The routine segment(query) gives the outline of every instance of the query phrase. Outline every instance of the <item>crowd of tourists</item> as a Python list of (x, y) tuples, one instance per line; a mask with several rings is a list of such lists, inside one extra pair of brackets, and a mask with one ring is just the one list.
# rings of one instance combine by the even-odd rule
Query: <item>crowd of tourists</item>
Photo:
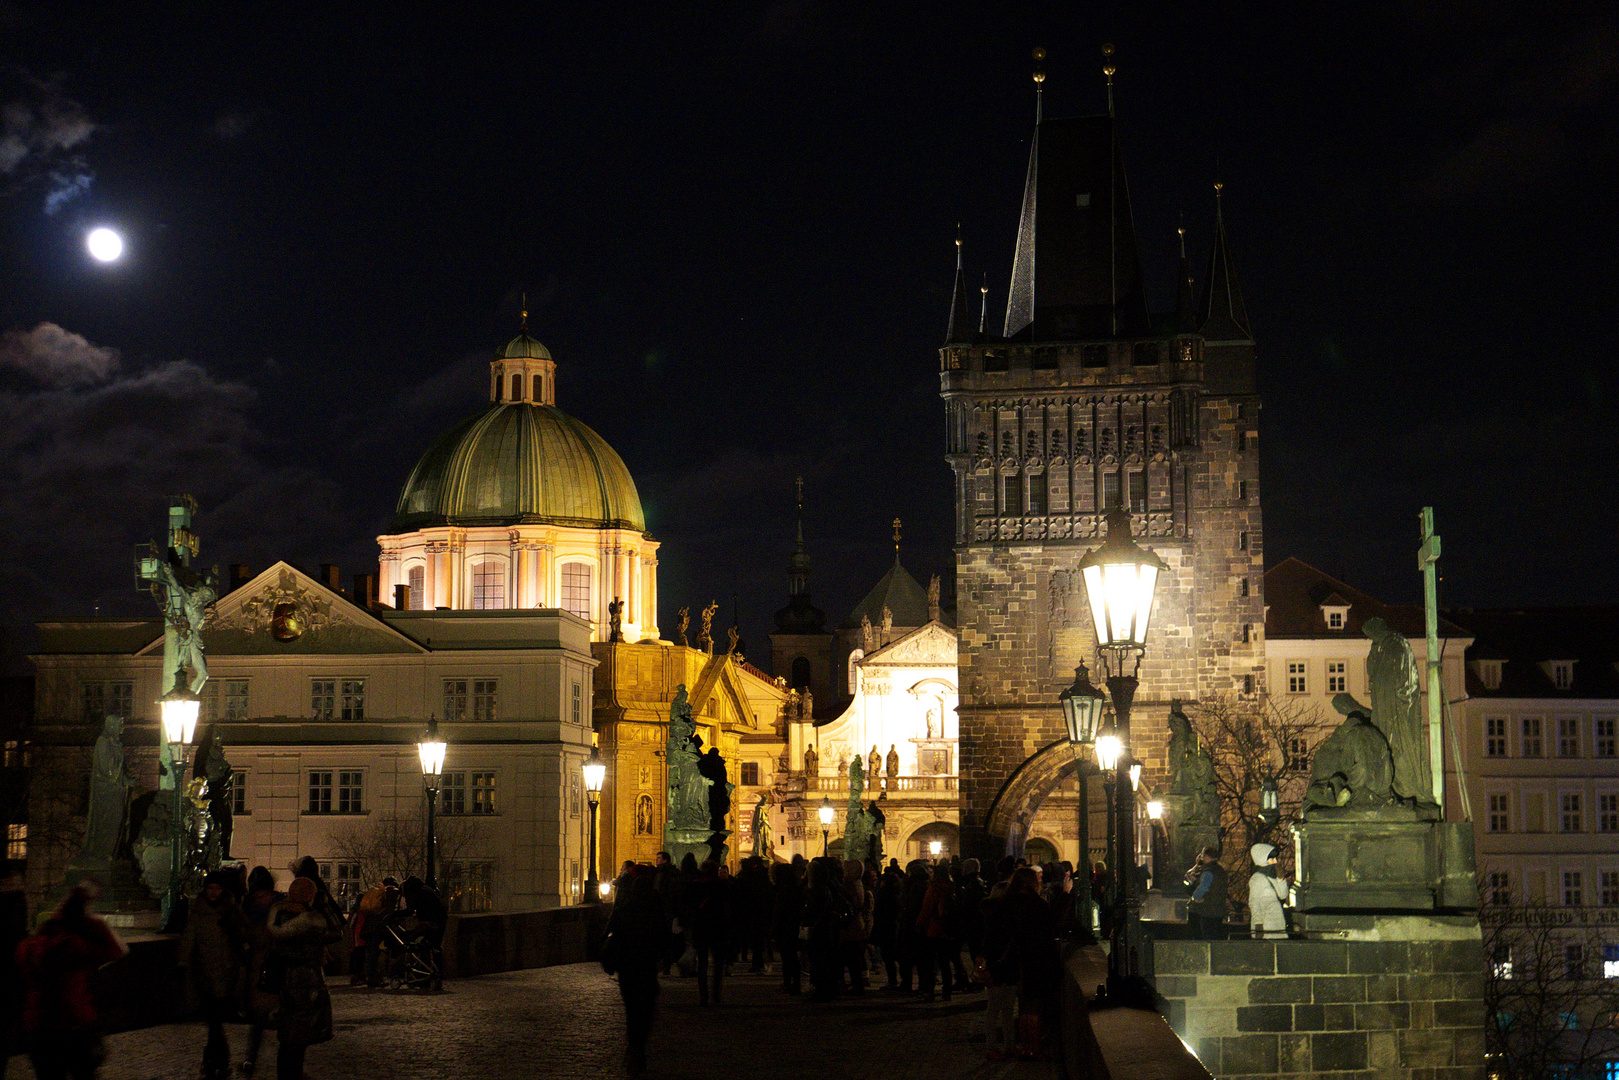
[[(307, 1048), (333, 1038), (332, 1008), (325, 977), (330, 972), (348, 972), (352, 983), (380, 986), (379, 951), (387, 927), (409, 925), (409, 933), (436, 949), (448, 918), (442, 900), (417, 877), (399, 884), (391, 878), (346, 902), (334, 896), (313, 858), (303, 857), (288, 868), (292, 876), (283, 892), (267, 867), (226, 866), (207, 875), (201, 894), (187, 903), (176, 961), (204, 1019), (207, 1032), (199, 1074), (202, 1080), (225, 1080), (234, 1073), (248, 1079), (256, 1073), (265, 1031), (276, 1033), (276, 1080), (303, 1080)], [(94, 885), (75, 886), (52, 915), (16, 946), (13, 959), (23, 992), (21, 1031), (38, 1080), (89, 1080), (105, 1057), (91, 986), (93, 972), (124, 955), (127, 949), (108, 925), (90, 912)], [(243, 1056), (234, 1064), (224, 1025), (246, 1022)]]
[(645, 1068), (645, 1051), (661, 974), (691, 974), (696, 980), (700, 1005), (721, 1004), (727, 973), (779, 971), (779, 993), (819, 1002), (876, 992), (949, 1002), (955, 994), (985, 992), (987, 999), (986, 1038), (991, 1059), (1047, 1057), (1060, 989), (1060, 938), (1088, 938), (1094, 929), (1097, 891), (1106, 896), (1108, 881), (1082, 874), (1078, 883), (1070, 863), (1029, 864), (1008, 856), (984, 874), (977, 859), (874, 863), (826, 857), (767, 865), (760, 858), (745, 859), (735, 875), (723, 864), (687, 855), (678, 867), (662, 852), (654, 865), (625, 862), (614, 885), (615, 907), (603, 956), (604, 967), (618, 976), (626, 1011), (629, 1065), (635, 1073)]

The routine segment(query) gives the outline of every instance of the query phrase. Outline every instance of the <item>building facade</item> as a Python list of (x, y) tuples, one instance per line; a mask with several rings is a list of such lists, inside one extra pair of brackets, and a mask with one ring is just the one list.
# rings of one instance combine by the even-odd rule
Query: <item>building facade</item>
[(1265, 668), (1255, 630), (1263, 624), (1262, 525), (1259, 487), (1256, 352), (1218, 211), (1202, 302), (1196, 306), (1183, 252), (1177, 309), (1162, 316), (1148, 312), (1116, 123), (1112, 116), (1040, 120), (1033, 138), (1005, 325), (1000, 336), (974, 330), (960, 257), (947, 341), (939, 354), (948, 461), (955, 477), (958, 629), (961, 688), (961, 822), (967, 849), (988, 854), (1018, 849), (1035, 808), (1073, 768), (1057, 699), (1079, 661), (1094, 661), (1094, 637), (1077, 567), (1086, 550), (1102, 542), (1106, 510), (1118, 504), (1130, 509), (1134, 536), (1170, 564), (1159, 583), (1132, 731), (1133, 750), (1154, 780), (1164, 771), (1169, 699), (1262, 692)]

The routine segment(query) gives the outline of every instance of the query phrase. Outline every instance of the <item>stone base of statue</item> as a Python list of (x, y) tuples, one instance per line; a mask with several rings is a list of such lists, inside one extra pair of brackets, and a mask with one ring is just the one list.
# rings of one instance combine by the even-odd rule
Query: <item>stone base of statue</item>
[[(664, 850), (668, 852), (673, 863), (678, 867), (683, 861), (685, 855), (691, 854), (699, 865), (706, 860), (714, 857), (711, 840), (716, 834), (709, 828), (688, 828), (670, 827), (665, 829), (664, 840)], [(723, 851), (723, 835), (720, 843)]]
[(58, 890), (46, 900), (53, 908), (74, 886), (93, 881), (99, 889), (99, 895), (93, 904), (93, 910), (108, 921), (109, 925), (122, 929), (156, 929), (161, 923), (160, 902), (143, 881), (137, 864), (128, 857), (121, 856), (99, 861), (74, 861), (69, 867)]
[(1173, 796), (1166, 800), (1172, 823), (1166, 827), (1167, 841), (1165, 856), (1168, 861), (1163, 870), (1163, 882), (1156, 883), (1165, 894), (1186, 894), (1190, 891), (1184, 886), (1183, 876), (1195, 863), (1202, 850), (1208, 846), (1222, 847), (1218, 826), (1174, 823), (1178, 808), (1172, 804), (1176, 801), (1190, 802), (1190, 798)]
[(1296, 866), (1293, 909), (1305, 923), (1335, 913), (1474, 913), (1478, 906), (1472, 824), (1425, 820), (1438, 816), (1435, 807), (1385, 807), (1374, 810), (1316, 810), (1293, 826)]

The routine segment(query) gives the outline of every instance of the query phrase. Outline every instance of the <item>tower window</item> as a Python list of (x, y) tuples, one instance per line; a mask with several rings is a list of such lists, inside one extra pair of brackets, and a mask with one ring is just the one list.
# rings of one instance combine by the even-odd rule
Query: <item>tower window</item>
[(1147, 508), (1147, 489), (1145, 472), (1141, 470), (1129, 472), (1129, 485), (1130, 509), (1135, 512), (1145, 512)]
[(1005, 516), (1021, 516), (1023, 512), (1022, 501), (1022, 485), (1023, 481), (1021, 476), (1014, 474), (1003, 477), (1003, 512)]
[(535, 374), (532, 378), (532, 397), (534, 401), (539, 402), (544, 401), (543, 384), (543, 376), (540, 374)]
[(1103, 474), (1103, 497), (1101, 509), (1105, 511), (1110, 511), (1120, 503), (1120, 479), (1118, 473), (1110, 471)]
[(1249, 551), (1249, 535), (1245, 530), (1239, 534), (1238, 549), (1242, 551)]
[(804, 656), (798, 656), (792, 661), (791, 670), (791, 684), (794, 689), (801, 690), (809, 688), (811, 679), (811, 668), (810, 661)]
[(561, 609), (589, 621), (592, 617), (591, 568), (589, 564), (577, 562), (564, 563), (561, 569)]
[(511, 398), (513, 401), (522, 399), (522, 390), (523, 378), (521, 374), (513, 374), (511, 377)]
[(410, 568), (408, 572), (409, 598), (409, 610), (423, 610), (425, 598), (425, 567), (417, 565)]
[(477, 563), (473, 569), (473, 586), (472, 605), (473, 609), (499, 609), (505, 607), (504, 599), (505, 569), (501, 563), (491, 560)]
[(1047, 513), (1045, 479), (1044, 474), (1029, 476), (1028, 495), (1028, 514), (1035, 516), (1043, 516)]

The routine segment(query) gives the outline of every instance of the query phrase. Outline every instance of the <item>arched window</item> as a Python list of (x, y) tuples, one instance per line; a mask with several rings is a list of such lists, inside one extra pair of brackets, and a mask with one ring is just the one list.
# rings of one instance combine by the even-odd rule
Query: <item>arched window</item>
[(590, 564), (578, 562), (567, 562), (561, 568), (561, 608), (581, 618), (588, 620), (592, 620), (592, 568)]
[(472, 609), (501, 609), (505, 607), (505, 583), (506, 575), (504, 563), (493, 560), (487, 560), (475, 564), (473, 569), (472, 590)]
[(811, 679), (811, 666), (807, 657), (799, 656), (792, 660), (790, 682), (793, 689), (802, 690), (809, 687)]
[(544, 401), (543, 386), (542, 382), (543, 376), (537, 372), (532, 378), (532, 399), (537, 403)]
[(852, 696), (856, 692), (858, 683), (857, 668), (858, 663), (864, 658), (863, 650), (857, 648), (850, 653), (847, 669), (848, 681), (848, 693)]
[(420, 565), (409, 567), (408, 576), (409, 598), (409, 610), (425, 610), (425, 567)]
[(511, 377), (511, 399), (515, 401), (522, 399), (522, 392), (523, 378), (521, 374), (513, 374)]

